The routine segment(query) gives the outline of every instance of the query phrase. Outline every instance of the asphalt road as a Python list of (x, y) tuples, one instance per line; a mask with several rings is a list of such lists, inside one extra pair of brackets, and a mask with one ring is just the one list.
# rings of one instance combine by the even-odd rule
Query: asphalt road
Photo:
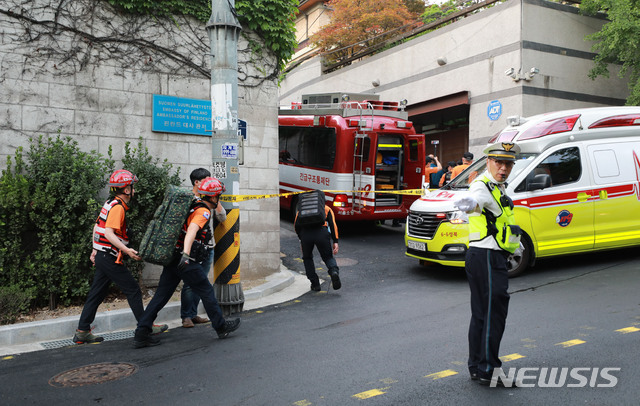
[[(542, 261), (525, 275), (512, 280), (510, 309), (501, 349), (505, 370), (529, 368), (581, 368), (587, 387), (567, 387), (581, 382), (570, 377), (560, 388), (486, 388), (470, 380), (466, 372), (467, 328), (470, 314), (468, 289), (463, 271), (454, 268), (418, 266), (417, 260), (404, 256), (403, 229), (389, 226), (342, 226), (339, 259), (343, 289), (327, 292), (327, 282), (320, 293), (310, 292), (293, 301), (242, 314), (243, 325), (230, 339), (217, 340), (211, 328), (175, 329), (162, 335), (162, 346), (135, 350), (130, 339), (28, 353), (0, 360), (0, 405), (54, 404), (229, 405), (450, 405), (454, 404), (573, 405), (637, 405), (640, 371), (636, 361), (640, 337), (639, 260), (636, 249), (615, 251)], [(285, 265), (294, 271), (303, 271), (298, 242), (289, 221), (282, 220), (281, 249)], [(621, 368), (612, 371), (616, 385), (611, 388), (596, 387), (613, 382), (602, 376), (602, 368)], [(526, 383), (537, 382), (534, 369), (528, 372)], [(322, 262), (317, 258), (320, 276), (328, 280)]]

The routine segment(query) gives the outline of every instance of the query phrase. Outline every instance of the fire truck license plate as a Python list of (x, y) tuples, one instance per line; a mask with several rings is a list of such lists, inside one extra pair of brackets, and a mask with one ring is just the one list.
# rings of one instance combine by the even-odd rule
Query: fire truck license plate
[(409, 240), (410, 241), (407, 241), (408, 248), (421, 251), (426, 251), (426, 245), (425, 243), (413, 241)]

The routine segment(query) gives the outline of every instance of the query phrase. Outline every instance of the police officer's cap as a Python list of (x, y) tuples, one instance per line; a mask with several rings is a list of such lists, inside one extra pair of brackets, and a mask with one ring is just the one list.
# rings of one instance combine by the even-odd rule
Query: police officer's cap
[(504, 142), (500, 142), (502, 143), (497, 143), (490, 146), (485, 149), (484, 152), (488, 157), (498, 160), (515, 161), (520, 152), (520, 147), (514, 143)]

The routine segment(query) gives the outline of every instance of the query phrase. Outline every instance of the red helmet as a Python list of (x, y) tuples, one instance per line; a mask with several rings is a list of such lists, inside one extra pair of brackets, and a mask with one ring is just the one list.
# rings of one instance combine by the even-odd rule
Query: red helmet
[(120, 170), (116, 170), (110, 177), (109, 182), (107, 186), (114, 188), (123, 188), (138, 182), (138, 178), (129, 171), (122, 169)]
[(203, 179), (199, 185), (198, 189), (198, 193), (202, 195), (213, 196), (218, 196), (226, 191), (225, 185), (217, 179), (213, 177), (208, 177)]

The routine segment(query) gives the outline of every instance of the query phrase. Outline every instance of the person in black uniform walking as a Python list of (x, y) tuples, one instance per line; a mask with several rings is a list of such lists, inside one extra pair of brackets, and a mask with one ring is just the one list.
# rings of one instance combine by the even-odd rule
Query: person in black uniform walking
[(316, 291), (321, 291), (319, 278), (315, 270), (315, 266), (313, 258), (313, 252), (314, 246), (317, 247), (323, 261), (328, 268), (328, 272), (331, 278), (333, 287), (336, 291), (341, 288), (341, 281), (339, 275), (339, 268), (333, 255), (337, 254), (339, 250), (338, 239), (338, 229), (335, 221), (335, 217), (331, 208), (325, 205), (325, 220), (324, 224), (316, 225), (301, 225), (298, 221), (298, 212), (294, 224), (294, 228), (301, 242), (301, 247), (306, 275), (311, 283), (311, 290)]

